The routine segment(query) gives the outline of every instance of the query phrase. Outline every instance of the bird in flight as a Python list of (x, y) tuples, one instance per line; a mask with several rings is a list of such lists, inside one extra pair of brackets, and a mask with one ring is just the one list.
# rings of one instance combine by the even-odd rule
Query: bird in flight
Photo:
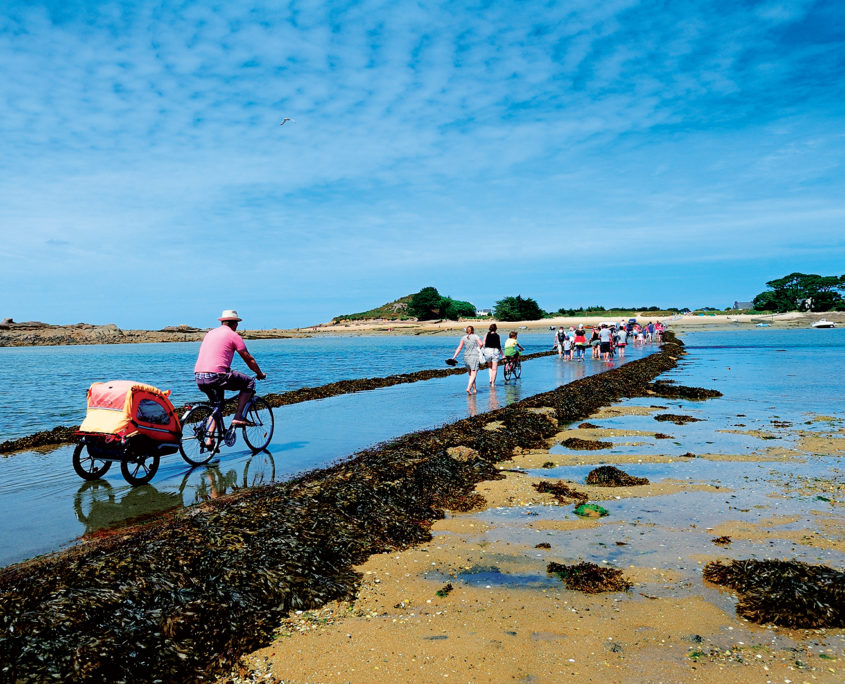
[(282, 125), (282, 126), (287, 122), (289, 121), (295, 123), (295, 120), (291, 118), (287, 117), (285, 117), (282, 121), (280, 125)]

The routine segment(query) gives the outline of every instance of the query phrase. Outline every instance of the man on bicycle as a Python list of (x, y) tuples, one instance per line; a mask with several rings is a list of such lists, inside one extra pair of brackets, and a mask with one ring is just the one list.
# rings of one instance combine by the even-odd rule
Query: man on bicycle
[(222, 325), (209, 331), (203, 339), (194, 369), (195, 377), (199, 389), (205, 393), (213, 403), (223, 400), (223, 390), (239, 390), (238, 405), (232, 423), (236, 427), (245, 426), (246, 422), (243, 418), (243, 413), (249, 401), (255, 393), (255, 379), (230, 368), (235, 350), (240, 355), (248, 367), (256, 373), (257, 379), (262, 380), (267, 377), (260, 369), (253, 356), (249, 353), (243, 340), (236, 332), (240, 318), (236, 310), (224, 310), (219, 320)]

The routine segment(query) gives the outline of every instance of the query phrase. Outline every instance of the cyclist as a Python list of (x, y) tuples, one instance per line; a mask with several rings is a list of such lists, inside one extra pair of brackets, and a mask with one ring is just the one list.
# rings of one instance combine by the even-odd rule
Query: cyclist
[(510, 331), (508, 339), (505, 343), (504, 350), (505, 362), (512, 366), (519, 357), (520, 351), (524, 351), (524, 348), (518, 343), (517, 339), (518, 333), (515, 331)]
[(248, 351), (242, 338), (236, 332), (240, 318), (236, 310), (224, 310), (219, 320), (222, 325), (209, 331), (203, 339), (194, 370), (196, 382), (200, 390), (206, 394), (213, 403), (223, 401), (223, 390), (239, 390), (238, 405), (231, 425), (235, 427), (246, 426), (243, 413), (249, 401), (255, 393), (255, 379), (229, 368), (236, 350), (249, 368), (256, 373), (256, 378), (262, 380), (266, 378), (254, 358)]

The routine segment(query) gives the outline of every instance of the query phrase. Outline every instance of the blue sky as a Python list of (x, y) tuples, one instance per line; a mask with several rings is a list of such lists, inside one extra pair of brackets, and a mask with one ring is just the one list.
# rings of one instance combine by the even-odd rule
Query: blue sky
[(633, 0), (554, 2), (160, 2), (0, 2), (0, 317), (61, 323), (89, 322), (153, 328), (174, 324), (212, 325), (222, 308), (238, 308), (248, 327), (299, 327), (372, 307), (428, 285), (482, 307), (515, 293), (535, 298), (544, 309), (593, 305), (724, 306), (762, 291), (765, 281), (792, 272), (845, 273), (845, 4), (834, 2), (637, 2)]

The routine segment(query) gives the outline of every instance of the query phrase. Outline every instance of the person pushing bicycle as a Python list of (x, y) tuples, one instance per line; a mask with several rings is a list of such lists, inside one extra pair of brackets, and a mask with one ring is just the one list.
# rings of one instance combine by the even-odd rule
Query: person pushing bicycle
[(236, 350), (249, 368), (256, 373), (256, 379), (261, 380), (266, 378), (253, 356), (249, 353), (243, 340), (236, 332), (240, 318), (236, 310), (224, 310), (219, 320), (222, 325), (211, 330), (204, 336), (195, 366), (194, 373), (198, 388), (214, 403), (222, 401), (224, 390), (239, 390), (238, 405), (232, 421), (232, 427), (242, 427), (246, 425), (243, 415), (244, 410), (255, 393), (255, 379), (230, 368)]

